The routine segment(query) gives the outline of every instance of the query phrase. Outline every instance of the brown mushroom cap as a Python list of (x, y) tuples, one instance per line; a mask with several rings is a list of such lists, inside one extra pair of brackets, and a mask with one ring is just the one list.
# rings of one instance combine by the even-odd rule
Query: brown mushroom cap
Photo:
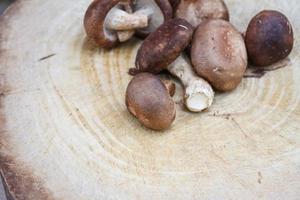
[(249, 58), (252, 63), (257, 66), (267, 66), (275, 63), (287, 57), (290, 53), (292, 51), (294, 39), (293, 36), (293, 30), (291, 25), (287, 17), (278, 11), (267, 10), (261, 12), (254, 17), (249, 24), (246, 34), (245, 39), (247, 49)]
[(169, 94), (165, 86), (159, 78), (149, 73), (140, 73), (133, 78), (129, 84), (126, 91), (126, 105), (129, 112), (133, 114), (145, 127), (155, 130), (163, 130), (169, 128), (175, 118), (176, 114), (175, 104)]
[(166, 22), (162, 25), (154, 32), (147, 37), (143, 43), (138, 51), (136, 58), (136, 71), (141, 72), (145, 72), (158, 73), (164, 69), (166, 69), (180, 54), (187, 46), (191, 40), (193, 32), (193, 28), (188, 22), (183, 19), (176, 18), (178, 19), (173, 19)]
[(136, 30), (136, 35), (142, 38), (143, 38), (147, 37), (150, 33), (154, 32), (158, 27), (166, 21), (172, 18), (173, 14), (173, 10), (169, 1), (167, 0), (137, 0), (135, 4), (134, 5), (134, 11), (140, 10), (144, 8), (148, 8), (152, 9), (154, 13), (150, 16), (149, 23), (148, 27)]
[(110, 48), (115, 46), (118, 42), (118, 40), (116, 34), (106, 29), (104, 24), (105, 20), (106, 17), (109, 11), (120, 2), (123, 0), (94, 0), (90, 5), (87, 10), (85, 14), (84, 21), (84, 26), (88, 37), (93, 39), (99, 46), (106, 48)]
[(199, 25), (194, 35), (192, 45), (191, 54), (191, 58), (193, 66), (198, 75), (209, 81), (213, 87), (220, 91), (229, 91), (235, 89), (241, 81), (247, 66), (247, 54), (245, 44), (242, 36), (229, 22), (222, 20), (207, 20)]
[(195, 27), (196, 27), (203, 21), (207, 19), (221, 19), (229, 21), (229, 12), (226, 5), (223, 0), (181, 0), (175, 12), (175, 17), (177, 17), (185, 19), (191, 24)]

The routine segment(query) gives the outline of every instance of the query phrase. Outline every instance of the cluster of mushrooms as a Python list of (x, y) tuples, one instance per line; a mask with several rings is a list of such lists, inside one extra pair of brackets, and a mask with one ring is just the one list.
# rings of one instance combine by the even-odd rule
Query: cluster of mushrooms
[(246, 71), (249, 62), (258, 68), (271, 65), (287, 57), (292, 50), (294, 41), (292, 27), (288, 19), (279, 11), (265, 10), (257, 14), (250, 22), (244, 36), (229, 22), (229, 14), (226, 4), (221, 0), (94, 0), (89, 7), (84, 18), (84, 24), (88, 37), (92, 38), (100, 47), (111, 48), (136, 36), (145, 39), (137, 52), (135, 67), (129, 70), (129, 74), (134, 76), (127, 88), (126, 95), (126, 105), (130, 113), (134, 115), (145, 127), (155, 130), (163, 130), (169, 128), (176, 116), (175, 102), (171, 99), (175, 89), (175, 85), (167, 81), (161, 79), (156, 75), (166, 70), (181, 81), (185, 91), (184, 100), (186, 108), (193, 112), (200, 112), (210, 107), (214, 99), (214, 90), (221, 92), (227, 92), (235, 89), (240, 83)]

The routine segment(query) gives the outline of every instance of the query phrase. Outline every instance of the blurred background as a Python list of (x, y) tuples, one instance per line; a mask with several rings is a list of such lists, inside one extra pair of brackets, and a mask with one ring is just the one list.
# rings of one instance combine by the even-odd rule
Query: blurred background
[(9, 4), (13, 2), (13, 0), (0, 0), (0, 13), (1, 13), (6, 9)]
[[(12, 0), (0, 0), (0, 14), (1, 16), (3, 12), (9, 5), (10, 4), (14, 1)], [(2, 183), (2, 181), (0, 178), (0, 200), (6, 200), (6, 199)]]

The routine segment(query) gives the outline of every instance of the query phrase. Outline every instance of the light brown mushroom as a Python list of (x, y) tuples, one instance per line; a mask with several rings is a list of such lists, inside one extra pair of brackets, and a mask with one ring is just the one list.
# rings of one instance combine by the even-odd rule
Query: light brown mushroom
[(196, 27), (202, 22), (205, 20), (210, 19), (221, 19), (229, 21), (229, 12), (225, 3), (223, 0), (181, 0), (176, 9), (175, 13), (175, 17), (177, 17), (185, 19), (191, 24), (195, 27)]
[(252, 63), (256, 66), (266, 66), (271, 65), (285, 58), (289, 55), (293, 48), (294, 39), (293, 34), (293, 30), (292, 26), (289, 21), (285, 15), (277, 11), (271, 10), (266, 10), (257, 14), (251, 21), (248, 26), (245, 37), (245, 40), (249, 58)]
[(152, 74), (148, 73), (140, 73), (133, 78), (129, 84), (126, 91), (126, 105), (129, 112), (133, 115), (146, 127), (155, 130), (164, 130), (170, 127), (176, 116), (175, 104), (169, 94), (168, 90), (164, 84), (159, 78)]
[(245, 44), (242, 36), (239, 31), (236, 30), (235, 27), (228, 22), (223, 20), (207, 20), (199, 25), (193, 37), (191, 53), (191, 58), (193, 66), (197, 74), (209, 81), (212, 86), (218, 90), (223, 92), (235, 89), (241, 81), (247, 66), (247, 54)]

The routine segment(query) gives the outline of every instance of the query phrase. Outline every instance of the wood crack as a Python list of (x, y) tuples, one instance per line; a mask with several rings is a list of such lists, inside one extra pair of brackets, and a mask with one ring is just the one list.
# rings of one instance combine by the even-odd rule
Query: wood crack
[(57, 54), (51, 54), (49, 55), (41, 58), (37, 61), (39, 62), (43, 61), (52, 57), (56, 55)]

